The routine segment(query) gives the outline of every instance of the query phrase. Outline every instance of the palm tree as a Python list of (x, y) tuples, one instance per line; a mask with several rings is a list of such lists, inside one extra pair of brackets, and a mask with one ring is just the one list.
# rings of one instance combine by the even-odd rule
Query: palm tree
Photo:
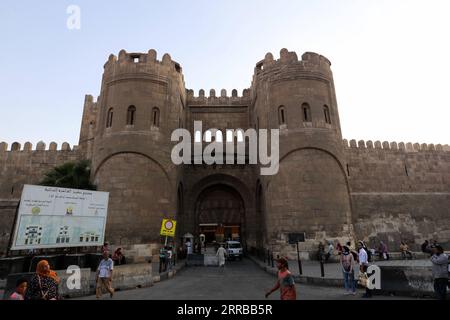
[(47, 172), (42, 180), (39, 185), (67, 188), (83, 189), (92, 190), (96, 190), (96, 186), (90, 183), (90, 160), (82, 160), (77, 162), (68, 162), (62, 165), (55, 167), (51, 170)]

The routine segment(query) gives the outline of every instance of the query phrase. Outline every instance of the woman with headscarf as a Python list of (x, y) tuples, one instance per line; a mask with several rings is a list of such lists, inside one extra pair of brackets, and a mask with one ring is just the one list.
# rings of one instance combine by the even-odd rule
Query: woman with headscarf
[(31, 278), (26, 292), (25, 299), (28, 300), (57, 300), (59, 297), (58, 293), (58, 289), (59, 279), (56, 273), (51, 269), (49, 264), (47, 260), (41, 260), (37, 265), (36, 272)]

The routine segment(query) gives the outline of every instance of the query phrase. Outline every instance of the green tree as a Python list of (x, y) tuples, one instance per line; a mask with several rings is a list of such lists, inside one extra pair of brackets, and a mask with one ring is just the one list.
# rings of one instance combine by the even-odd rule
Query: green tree
[(83, 189), (92, 190), (96, 190), (96, 186), (90, 183), (90, 160), (82, 160), (77, 162), (68, 162), (62, 165), (55, 167), (51, 170), (45, 174), (44, 178), (40, 181), (40, 185), (57, 187), (68, 188)]

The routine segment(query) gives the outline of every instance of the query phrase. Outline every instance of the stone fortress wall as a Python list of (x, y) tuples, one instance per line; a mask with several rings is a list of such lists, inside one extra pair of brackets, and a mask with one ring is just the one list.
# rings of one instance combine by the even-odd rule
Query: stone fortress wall
[[(99, 190), (110, 192), (110, 203), (106, 237), (114, 244), (129, 245), (159, 242), (160, 218), (169, 216), (178, 219), (177, 239), (187, 232), (196, 234), (198, 224), (219, 217), (240, 224), (246, 247), (269, 248), (281, 254), (291, 255), (295, 247), (286, 244), (289, 233), (305, 232), (306, 242), (301, 245), (302, 250), (316, 251), (318, 241), (331, 240), (363, 239), (374, 243), (380, 239), (396, 250), (400, 240), (407, 240), (414, 249), (426, 238), (433, 238), (450, 246), (450, 146), (343, 140), (330, 60), (318, 54), (307, 51), (299, 59), (296, 53), (282, 49), (278, 60), (270, 52), (256, 64), (251, 86), (240, 94), (234, 89), (229, 96), (226, 90), (210, 90), (208, 97), (202, 88), (196, 96), (193, 90), (185, 88), (181, 65), (165, 53), (160, 61), (154, 49), (144, 53), (128, 53), (123, 49), (118, 56), (111, 55), (105, 64), (100, 95), (96, 99), (86, 94), (78, 146), (63, 145), (60, 151), (53, 142), (48, 149), (40, 142), (34, 151), (28, 143), (22, 148), (16, 142), (8, 149), (5, 143), (0, 144), (0, 251), (5, 248), (9, 238), (15, 211), (23, 184), (37, 183), (46, 171), (65, 162), (86, 159), (92, 160), (92, 180)], [(170, 141), (172, 130), (186, 127), (194, 138), (193, 123), (196, 119), (203, 121), (203, 129), (280, 129), (280, 170), (276, 176), (260, 176), (260, 165), (173, 165), (169, 154), (175, 143)]]
[(19, 202), (22, 190), (24, 184), (36, 184), (42, 179), (45, 173), (55, 167), (71, 161), (83, 160), (84, 156), (77, 146), (70, 147), (69, 143), (63, 143), (59, 150), (57, 144), (52, 141), (47, 148), (45, 142), (39, 142), (34, 149), (30, 142), (26, 142), (23, 147), (19, 143), (14, 142), (9, 149), (7, 143), (3, 142), (0, 145), (0, 252), (5, 252), (10, 238), (16, 209)]

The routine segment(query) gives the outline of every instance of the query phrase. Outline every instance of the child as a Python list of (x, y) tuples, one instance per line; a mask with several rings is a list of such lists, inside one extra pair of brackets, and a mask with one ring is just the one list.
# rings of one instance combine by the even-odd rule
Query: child
[(10, 300), (24, 300), (25, 293), (27, 288), (27, 280), (24, 278), (19, 278), (16, 283), (16, 287), (15, 292), (10, 295)]

